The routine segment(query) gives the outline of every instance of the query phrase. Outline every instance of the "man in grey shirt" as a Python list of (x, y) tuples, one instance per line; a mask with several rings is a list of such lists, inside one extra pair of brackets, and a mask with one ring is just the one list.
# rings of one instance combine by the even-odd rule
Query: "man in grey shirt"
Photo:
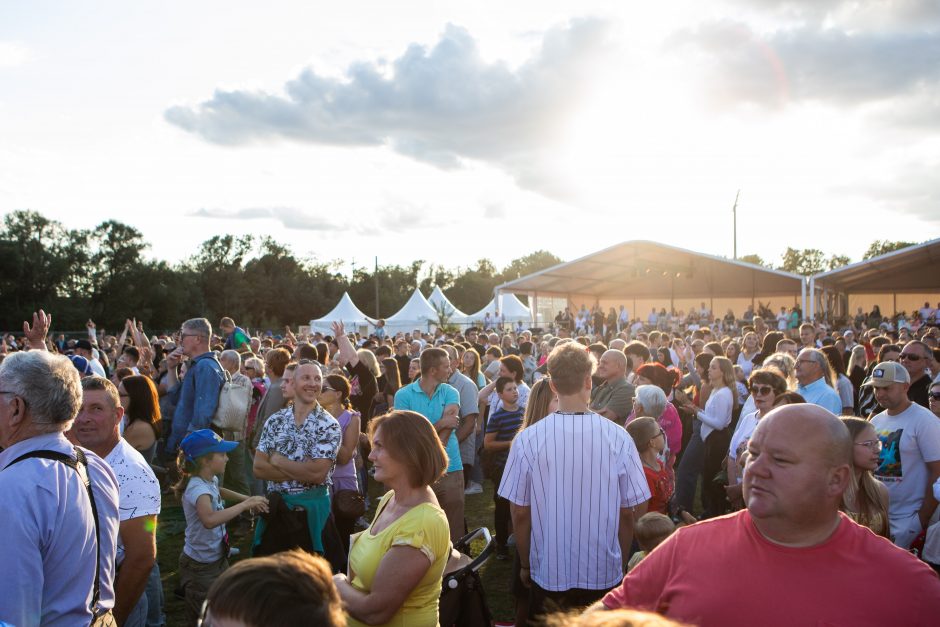
[(633, 399), (636, 388), (626, 380), (627, 360), (626, 355), (620, 350), (611, 349), (603, 353), (598, 363), (595, 375), (605, 381), (591, 391), (590, 408), (595, 412), (606, 417), (620, 425), (624, 425), (626, 419), (633, 410)]

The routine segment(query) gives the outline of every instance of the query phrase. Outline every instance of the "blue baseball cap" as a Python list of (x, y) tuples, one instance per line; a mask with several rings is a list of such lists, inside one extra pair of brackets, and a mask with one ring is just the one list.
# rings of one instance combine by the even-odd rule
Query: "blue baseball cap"
[(184, 454), (187, 461), (194, 462), (196, 458), (212, 453), (227, 453), (238, 447), (238, 442), (224, 440), (211, 429), (203, 429), (189, 433), (181, 442), (180, 447)]

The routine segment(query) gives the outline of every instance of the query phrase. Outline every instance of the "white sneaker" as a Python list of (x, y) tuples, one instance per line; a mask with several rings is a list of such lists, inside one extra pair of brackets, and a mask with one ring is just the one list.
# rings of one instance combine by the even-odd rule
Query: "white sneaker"
[(483, 488), (481, 484), (473, 481), (471, 481), (468, 486), (465, 490), (464, 495), (471, 495), (480, 494), (483, 492)]

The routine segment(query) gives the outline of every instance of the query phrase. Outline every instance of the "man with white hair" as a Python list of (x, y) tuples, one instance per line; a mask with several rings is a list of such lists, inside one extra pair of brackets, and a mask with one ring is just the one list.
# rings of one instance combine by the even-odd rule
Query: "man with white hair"
[(34, 350), (8, 355), (0, 367), (0, 468), (0, 565), (13, 578), (0, 585), (0, 621), (17, 625), (87, 625), (100, 616), (100, 624), (116, 625), (110, 613), (114, 603), (113, 583), (118, 525), (118, 487), (114, 472), (98, 455), (70, 444), (63, 434), (70, 428), (83, 400), (78, 372), (67, 358), (47, 353), (42, 343), (50, 320), (40, 311), (27, 335)]
[(797, 391), (807, 402), (821, 406), (836, 415), (842, 414), (842, 401), (838, 393), (833, 386), (832, 371), (824, 352), (814, 348), (804, 348), (799, 352), (796, 362), (796, 377), (799, 383)]

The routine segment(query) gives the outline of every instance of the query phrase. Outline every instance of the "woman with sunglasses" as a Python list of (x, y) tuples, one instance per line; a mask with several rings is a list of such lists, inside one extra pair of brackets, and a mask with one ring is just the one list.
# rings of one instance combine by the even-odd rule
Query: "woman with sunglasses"
[(741, 476), (738, 472), (738, 459), (743, 451), (747, 449), (747, 444), (761, 417), (773, 408), (775, 397), (787, 391), (787, 384), (785, 378), (774, 368), (761, 368), (752, 372), (748, 382), (748, 387), (755, 406), (755, 410), (747, 414), (741, 416), (731, 440), (726, 463), (728, 481), (725, 489), (733, 508), (739, 509), (743, 506), (742, 495)]
[(882, 444), (872, 424), (865, 420), (853, 417), (842, 417), (841, 419), (848, 429), (853, 439), (853, 475), (843, 495), (841, 510), (858, 523), (869, 528), (875, 533), (890, 539), (889, 533), (888, 514), (889, 495), (886, 486), (873, 476), (873, 471), (879, 467)]
[(929, 404), (929, 408), (933, 414), (940, 418), (940, 381), (937, 381), (931, 384), (928, 395)]

